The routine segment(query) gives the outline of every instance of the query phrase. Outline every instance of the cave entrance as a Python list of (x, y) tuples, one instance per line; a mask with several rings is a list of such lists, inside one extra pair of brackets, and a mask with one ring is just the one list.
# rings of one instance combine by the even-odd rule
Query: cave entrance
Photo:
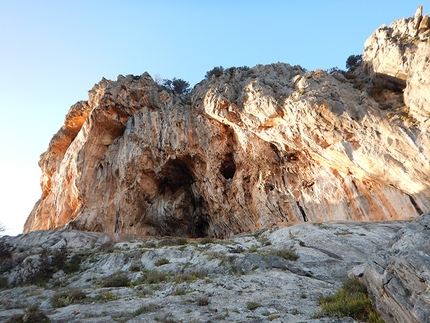
[(157, 220), (155, 224), (160, 234), (174, 236), (183, 236), (196, 238), (209, 236), (208, 235), (210, 225), (208, 221), (209, 217), (207, 214), (207, 205), (204, 200), (197, 185), (193, 185), (196, 180), (193, 175), (194, 163), (189, 156), (182, 159), (172, 159), (167, 162), (159, 174), (157, 201), (157, 205), (162, 206), (157, 209)]
[(208, 234), (209, 228), (209, 224), (206, 220), (205, 218), (209, 217), (206, 215), (205, 217), (201, 216), (199, 216), (197, 221), (193, 229), (192, 235), (194, 238), (198, 238), (207, 237), (210, 235)]
[(159, 194), (163, 195), (169, 192), (172, 195), (178, 191), (182, 186), (188, 187), (194, 182), (192, 175), (189, 169), (186, 164), (182, 160), (174, 159), (169, 161), (164, 167), (160, 173), (161, 177), (159, 184)]
[(225, 157), (221, 164), (221, 168), (220, 169), (221, 173), (225, 179), (231, 179), (234, 177), (236, 170), (236, 166), (234, 162), (233, 154), (232, 153), (228, 153)]

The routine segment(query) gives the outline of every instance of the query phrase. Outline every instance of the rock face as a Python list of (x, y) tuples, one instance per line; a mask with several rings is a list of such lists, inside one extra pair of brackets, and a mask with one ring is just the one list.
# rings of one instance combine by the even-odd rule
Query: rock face
[(428, 85), (430, 81), (429, 44), (430, 36), (429, 19), (428, 15), (422, 15), (422, 6), (419, 6), (413, 18), (401, 19), (397, 20), (388, 26), (383, 25), (374, 32), (365, 43), (365, 49), (363, 55), (363, 66), (376, 81), (384, 85), (404, 91), (404, 101), (406, 106), (408, 106), (413, 117), (420, 121), (425, 121), (429, 119), (430, 113), (429, 96), (430, 98), (430, 90)]
[(387, 322), (430, 322), (430, 316), (430, 222), (430, 213), (427, 213), (399, 231), (390, 243), (390, 249), (380, 249), (369, 263), (365, 271), (365, 280), (370, 291), (373, 296), (372, 300)]
[[(275, 322), (350, 323), (357, 322), (350, 318), (331, 318), (322, 312), (319, 303), (320, 297), (335, 293), (346, 278), (349, 268), (362, 265), (371, 257), (375, 248), (387, 249), (389, 243), (398, 230), (405, 226), (404, 221), (372, 223), (331, 223), (319, 224), (301, 223), (287, 227), (275, 227), (233, 237), (229, 240), (187, 239), (138, 239), (117, 234), (75, 231), (40, 231), (14, 237), (0, 237), (0, 284), (0, 322), (5, 322), (15, 315), (24, 315), (26, 308), (39, 306), (39, 310), (47, 315), (51, 322), (208, 322)], [(292, 251), (298, 258), (284, 259), (280, 251)], [(46, 281), (38, 280), (44, 274)]]
[[(355, 78), (361, 82), (358, 88), (338, 73), (330, 74), (320, 70), (308, 73), (300, 67), (279, 63), (251, 68), (233, 68), (196, 85), (190, 96), (177, 95), (156, 84), (149, 75), (120, 77), (115, 81), (103, 80), (90, 91), (88, 101), (78, 103), (70, 109), (64, 125), (54, 137), (39, 163), (42, 170), (42, 195), (25, 224), (24, 232), (65, 227), (91, 231), (159, 235), (223, 237), (268, 226), (278, 222), (346, 220), (393, 220), (415, 217), (430, 208), (430, 175), (428, 119), (415, 117), (417, 109), (426, 102), (425, 96), (415, 95), (414, 77), (420, 73), (418, 59), (412, 61), (393, 76), (395, 81), (403, 80), (407, 100), (414, 117), (409, 117), (407, 109), (397, 112), (404, 105), (402, 95), (391, 88), (384, 90), (378, 97), (367, 91), (372, 85), (357, 71)], [(369, 44), (380, 38), (371, 36), (364, 56), (367, 68), (375, 79), (387, 69), (379, 71), (382, 49)], [(397, 26), (375, 32), (397, 34)], [(429, 46), (420, 40), (417, 46), (423, 51)], [(410, 50), (404, 50), (404, 58), (408, 61)], [(424, 37), (425, 31), (417, 31), (418, 37)], [(421, 90), (429, 87), (419, 81)]]

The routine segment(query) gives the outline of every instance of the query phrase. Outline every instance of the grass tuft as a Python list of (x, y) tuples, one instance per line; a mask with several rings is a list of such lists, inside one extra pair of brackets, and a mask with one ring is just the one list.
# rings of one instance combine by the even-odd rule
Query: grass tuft
[(254, 310), (261, 306), (261, 304), (257, 302), (252, 301), (248, 301), (250, 302), (247, 302), (247, 308), (250, 310)]
[(102, 287), (126, 287), (130, 285), (130, 280), (126, 274), (124, 273), (117, 273), (119, 274), (114, 274), (105, 278), (102, 282)]
[(299, 259), (299, 255), (296, 252), (295, 248), (289, 248), (291, 249), (287, 249), (277, 250), (272, 253), (278, 256), (287, 260), (293, 261), (297, 261)]
[(204, 296), (200, 297), (196, 299), (196, 304), (199, 306), (205, 306), (209, 305), (209, 301), (208, 297)]
[(365, 285), (362, 283), (355, 279), (349, 279), (344, 282), (342, 287), (336, 294), (327, 296), (320, 299), (321, 308), (331, 317), (337, 316), (338, 317), (351, 317), (357, 320), (372, 323), (385, 323), (381, 317), (375, 310), (372, 305)]
[(170, 263), (168, 259), (164, 258), (160, 258), (162, 259), (159, 259), (153, 264), (158, 267), (158, 266), (162, 266), (163, 265), (168, 264)]
[(67, 290), (60, 292), (56, 292), (51, 298), (51, 304), (55, 307), (59, 308), (61, 307), (65, 307), (72, 304), (77, 303), (87, 298), (86, 294), (81, 290), (75, 289), (73, 290)]
[(136, 281), (136, 284), (156, 284), (166, 282), (168, 281), (170, 277), (167, 273), (156, 271), (158, 270), (145, 270), (141, 273), (143, 273), (142, 277), (137, 280), (139, 281)]

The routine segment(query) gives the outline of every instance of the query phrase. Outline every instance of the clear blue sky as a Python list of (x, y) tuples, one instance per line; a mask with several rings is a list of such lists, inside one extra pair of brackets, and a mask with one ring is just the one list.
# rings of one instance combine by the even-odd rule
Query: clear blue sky
[(73, 0), (38, 1), (0, 0), (0, 221), (10, 228), (9, 234), (20, 233), (24, 222), (40, 194), (39, 178), (41, 173), (37, 165), (40, 154), (45, 151), (52, 136), (63, 124), (64, 117), (70, 106), (77, 101), (87, 99), (87, 91), (103, 77), (115, 79), (119, 73), (140, 75), (147, 70), (152, 76), (159, 74), (164, 78), (181, 78), (193, 85), (201, 80), (212, 67), (221, 65), (225, 67), (274, 63), (280, 61), (310, 69), (335, 67), (344, 68), (347, 56), (362, 53), (364, 42), (376, 28), (399, 18), (412, 16), (419, 4), (424, 5), (424, 13), (430, 12), (430, 1), (401, 0), (367, 1), (286, 1), (233, 1), (191, 1)]

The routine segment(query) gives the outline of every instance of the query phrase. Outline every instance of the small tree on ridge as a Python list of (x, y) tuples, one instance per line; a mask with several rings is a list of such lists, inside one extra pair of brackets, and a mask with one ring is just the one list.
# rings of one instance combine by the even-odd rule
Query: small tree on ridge
[(172, 80), (166, 79), (163, 80), (163, 84), (162, 85), (166, 88), (176, 93), (177, 94), (181, 94), (185, 95), (189, 93), (191, 91), (190, 86), (188, 82), (182, 79), (176, 79), (175, 76)]
[(361, 64), (362, 60), (362, 55), (350, 55), (347, 59), (346, 64), (346, 68), (350, 71), (356, 68)]

